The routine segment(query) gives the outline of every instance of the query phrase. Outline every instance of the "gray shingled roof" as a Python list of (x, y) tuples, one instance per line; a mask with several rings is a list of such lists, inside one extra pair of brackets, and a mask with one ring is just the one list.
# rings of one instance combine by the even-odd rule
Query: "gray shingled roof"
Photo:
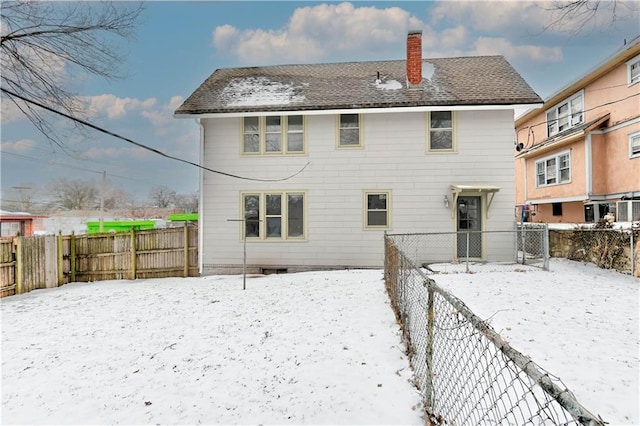
[(472, 105), (504, 105), (541, 103), (542, 100), (502, 56), (466, 57), (430, 59), (423, 59), (423, 79), (421, 88), (407, 88), (405, 60), (273, 66), (218, 69), (175, 111), (176, 115), (241, 112), (290, 111), (402, 107)]

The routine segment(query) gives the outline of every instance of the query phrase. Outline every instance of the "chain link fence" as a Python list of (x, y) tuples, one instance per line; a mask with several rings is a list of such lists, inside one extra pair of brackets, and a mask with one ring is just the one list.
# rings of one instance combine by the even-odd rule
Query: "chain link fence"
[(564, 257), (568, 259), (593, 263), (603, 269), (612, 269), (638, 277), (638, 265), (640, 261), (640, 228), (624, 229), (616, 229), (577, 227), (576, 229), (566, 230), (550, 230), (551, 255), (555, 257)]
[(406, 256), (415, 264), (425, 269), (426, 274), (441, 273), (514, 271), (531, 268), (541, 268), (548, 271), (549, 263), (549, 249), (548, 230), (546, 225), (516, 224), (515, 230), (497, 231), (472, 231), (396, 234), (387, 234), (387, 237), (392, 238)]
[[(463, 302), (441, 288), (414, 261), (421, 258), (415, 251), (415, 244), (407, 244), (406, 238), (398, 236), (385, 236), (385, 283), (397, 319), (401, 326), (414, 373), (415, 384), (422, 394), (428, 425), (568, 425), (604, 425), (603, 421), (586, 410), (558, 378), (547, 372), (512, 347), (487, 324), (469, 310)], [(408, 247), (412, 251), (408, 256), (403, 249)]]

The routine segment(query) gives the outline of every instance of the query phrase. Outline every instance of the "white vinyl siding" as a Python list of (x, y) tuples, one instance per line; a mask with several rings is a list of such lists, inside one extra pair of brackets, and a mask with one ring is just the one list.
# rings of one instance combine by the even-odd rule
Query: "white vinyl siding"
[(242, 154), (249, 155), (302, 154), (306, 153), (304, 124), (305, 122), (304, 116), (277, 116), (255, 117), (245, 117), (242, 121)]
[(390, 229), (391, 203), (391, 192), (375, 190), (376, 191), (364, 191), (364, 217), (365, 229)]
[(554, 135), (584, 122), (584, 111), (583, 92), (581, 91), (570, 98), (558, 104), (553, 108), (547, 111), (546, 115), (547, 125), (547, 136), (550, 137)]
[(241, 206), (244, 223), (245, 235), (247, 239), (264, 240), (299, 240), (305, 238), (305, 193), (297, 191), (271, 191), (267, 192), (246, 192), (241, 194)]
[[(240, 194), (303, 193), (303, 214), (297, 229), (305, 236), (285, 239), (247, 238), (247, 264), (262, 267), (287, 268), (290, 272), (303, 267), (325, 268), (337, 266), (381, 268), (384, 264), (383, 230), (365, 229), (363, 192), (391, 192), (389, 224), (394, 233), (455, 231), (452, 206), (444, 207), (443, 196), (451, 194), (451, 184), (489, 184), (500, 187), (487, 212), (486, 230), (501, 230), (509, 228), (513, 221), (513, 201), (515, 197), (513, 150), (505, 149), (513, 144), (514, 132), (513, 109), (500, 110), (455, 110), (455, 124), (457, 154), (453, 155), (425, 155), (426, 116), (423, 111), (362, 114), (361, 129), (365, 139), (361, 149), (336, 149), (337, 113), (304, 115), (307, 156), (266, 155), (262, 156), (240, 156), (236, 141), (243, 122), (241, 117), (221, 117), (203, 118), (204, 134), (202, 163), (210, 168), (252, 178), (281, 179), (305, 169), (292, 179), (276, 182), (254, 182), (230, 178), (206, 172), (201, 176), (201, 261), (204, 274), (242, 271), (243, 249), (243, 226), (228, 219), (243, 219)], [(487, 242), (491, 249), (511, 259), (513, 243)], [(289, 223), (289, 233), (295, 221), (290, 206), (281, 223)], [(443, 247), (444, 251), (453, 253), (453, 248)], [(261, 205), (259, 215), (267, 215)]]
[(456, 152), (455, 111), (434, 111), (426, 114), (427, 128), (427, 152)]
[(636, 132), (629, 135), (629, 154), (630, 158), (633, 158), (640, 157), (640, 132)]
[(640, 82), (640, 54), (626, 63), (627, 67), (627, 79), (628, 85), (631, 85)]
[(362, 147), (362, 133), (361, 128), (362, 122), (362, 118), (360, 114), (340, 114), (337, 118), (338, 135), (337, 136), (337, 146), (340, 148), (357, 148)]
[(553, 185), (563, 183), (567, 183), (571, 181), (570, 151), (567, 151), (552, 157), (548, 157), (542, 160), (536, 162), (536, 183), (538, 187)]

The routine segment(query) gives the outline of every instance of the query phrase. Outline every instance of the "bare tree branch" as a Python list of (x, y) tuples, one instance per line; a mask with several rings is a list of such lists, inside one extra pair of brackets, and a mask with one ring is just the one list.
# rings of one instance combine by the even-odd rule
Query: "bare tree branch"
[(637, 13), (640, 9), (640, 2), (619, 0), (584, 0), (562, 1), (556, 0), (543, 7), (547, 11), (551, 12), (551, 20), (549, 24), (545, 26), (544, 31), (554, 29), (574, 35), (588, 30), (587, 26), (591, 25), (594, 28), (607, 28), (614, 27), (618, 21), (624, 20), (628, 18), (636, 19)]
[[(83, 109), (76, 99), (77, 93), (68, 85), (81, 76), (92, 75), (108, 79), (122, 78), (118, 70), (124, 59), (116, 47), (118, 40), (130, 40), (143, 8), (141, 3), (113, 2), (49, 2), (24, 0), (6, 1), (0, 2), (0, 56), (2, 68), (2, 87), (78, 118), (84, 117)], [(64, 141), (54, 118), (41, 110), (37, 110), (19, 99), (3, 92), (3, 96), (7, 98), (52, 142), (64, 149)], [(74, 122), (69, 124), (74, 132), (81, 128)]]

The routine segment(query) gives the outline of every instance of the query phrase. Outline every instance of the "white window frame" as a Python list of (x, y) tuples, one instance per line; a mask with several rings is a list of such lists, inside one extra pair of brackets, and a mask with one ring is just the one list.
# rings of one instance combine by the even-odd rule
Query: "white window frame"
[[(245, 197), (250, 196), (255, 196), (259, 197), (258, 228), (258, 236), (254, 236), (246, 237), (247, 241), (258, 241), (273, 242), (284, 241), (288, 242), (297, 241), (307, 241), (307, 195), (306, 191), (291, 190), (283, 191), (270, 190), (268, 191), (244, 191), (240, 193), (240, 239), (242, 240), (245, 236), (246, 231), (245, 214)], [(289, 219), (289, 196), (302, 196), (303, 203), (302, 210), (302, 236), (290, 236)], [(267, 214), (267, 195), (276, 195), (281, 196), (281, 210), (279, 214)], [(267, 235), (267, 220), (274, 217), (281, 218), (280, 237), (271, 237)]]
[[(292, 116), (298, 116), (302, 117), (302, 130), (289, 130), (289, 115), (283, 116), (275, 116), (280, 118), (280, 132), (267, 132), (267, 116), (251, 117), (243, 117), (240, 121), (240, 151), (242, 156), (260, 156), (264, 155), (268, 156), (279, 155), (306, 155), (307, 146), (306, 139), (306, 116), (301, 114)], [(257, 134), (259, 139), (259, 149), (255, 152), (249, 152), (245, 151), (245, 134)], [(266, 137), (268, 133), (275, 134), (279, 134), (281, 146), (279, 151), (267, 151)], [(302, 151), (289, 150), (288, 136), (295, 133), (297, 134), (302, 133)], [(245, 118), (258, 118), (258, 131), (245, 133)]]
[[(553, 136), (556, 134), (576, 126), (585, 122), (584, 101), (584, 90), (580, 91), (549, 109), (545, 112), (547, 127), (547, 137)], [(566, 127), (560, 130), (560, 122), (566, 120)], [(576, 99), (580, 99), (580, 104), (579, 109), (575, 104)], [(559, 111), (566, 106), (566, 113)]]
[[(363, 226), (365, 230), (391, 230), (392, 204), (391, 190), (386, 190), (375, 189), (371, 190), (363, 190)], [(386, 209), (369, 209), (368, 201), (369, 195), (384, 195), (386, 198)], [(369, 225), (369, 212), (379, 212), (382, 211), (386, 212), (386, 225)]]
[[(343, 149), (359, 149), (364, 146), (363, 141), (364, 141), (363, 134), (363, 114), (353, 113), (347, 114), (338, 114), (336, 117), (336, 148)], [(356, 115), (358, 118), (358, 144), (342, 144), (341, 134), (341, 130), (345, 129), (353, 129), (353, 127), (342, 127), (342, 123), (341, 118), (344, 115)]]
[[(627, 80), (628, 86), (630, 86), (640, 82), (640, 54), (632, 59), (626, 62), (627, 76)], [(634, 76), (632, 76), (632, 72), (638, 73)]]
[[(563, 184), (571, 183), (571, 176), (572, 172), (571, 161), (571, 154), (570, 149), (541, 159), (536, 161), (534, 166), (536, 187), (545, 187)], [(543, 166), (542, 170), (544, 174), (544, 183), (541, 184), (539, 180), (540, 172), (539, 174), (541, 164)], [(568, 170), (568, 178), (561, 180), (562, 172), (564, 170)], [(563, 157), (567, 156), (567, 167), (561, 167)], [(550, 170), (549, 162), (553, 160), (555, 163), (552, 170)], [(548, 182), (552, 179), (555, 179), (555, 182)], [(554, 177), (550, 177), (551, 173)]]
[[(426, 112), (426, 122), (427, 126), (426, 137), (426, 151), (429, 153), (453, 153), (457, 152), (457, 137), (456, 126), (457, 116), (456, 111), (449, 110), (445, 110), (441, 111), (433, 111), (436, 112), (451, 112), (451, 128), (431, 128), (431, 116), (432, 112)], [(438, 131), (445, 132), (451, 132), (452, 141), (451, 148), (439, 149), (431, 147), (431, 131), (438, 132)]]
[(632, 158), (636, 158), (640, 157), (640, 131), (629, 134), (629, 157)]

